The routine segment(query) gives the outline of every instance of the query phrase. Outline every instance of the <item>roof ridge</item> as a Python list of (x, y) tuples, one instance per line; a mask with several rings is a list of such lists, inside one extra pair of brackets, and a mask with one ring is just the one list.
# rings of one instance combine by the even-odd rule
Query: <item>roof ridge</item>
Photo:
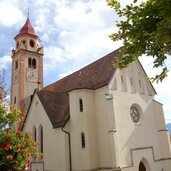
[(55, 92), (51, 90), (46, 89), (42, 89), (38, 91), (37, 92), (37, 93), (46, 92), (54, 94), (54, 93), (56, 94), (60, 94), (67, 93), (65, 91), (57, 92)]
[(114, 53), (119, 52), (120, 48), (119, 48), (115, 50), (104, 56), (103, 56), (91, 63), (76, 71), (58, 80), (50, 84), (43, 88), (44, 89), (45, 89), (52, 85), (57, 83), (58, 82), (62, 81), (75, 74), (78, 73), (83, 70), (91, 66), (92, 64), (92, 66), (99, 61), (102, 61), (100, 60), (105, 59), (105, 57), (112, 55)]

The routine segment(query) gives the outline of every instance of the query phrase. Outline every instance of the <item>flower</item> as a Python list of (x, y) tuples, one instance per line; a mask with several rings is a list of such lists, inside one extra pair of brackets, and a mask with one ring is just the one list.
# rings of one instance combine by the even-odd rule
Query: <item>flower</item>
[(11, 147), (11, 145), (10, 144), (6, 144), (5, 149), (7, 152)]
[(30, 161), (29, 159), (27, 163), (28, 167), (30, 167)]
[[(30, 156), (38, 157), (42, 158), (38, 152), (36, 151), (38, 143), (33, 140), (33, 136), (32, 138), (30, 131), (29, 133), (21, 132), (20, 130), (16, 130), (10, 127), (11, 128), (5, 128), (4, 126), (4, 128), (0, 130), (0, 167), (3, 166), (11, 167), (12, 168), (16, 170), (21, 170), (21, 171), (25, 170), (26, 167), (30, 165)], [(7, 117), (8, 115), (8, 121), (10, 118), (10, 123), (7, 125), (11, 125), (11, 124), (17, 117), (17, 112), (16, 108), (13, 114), (11, 110), (9, 115), (5, 107), (6, 106), (4, 106), (0, 104), (0, 120), (1, 122), (3, 118), (2, 117), (4, 114), (4, 112)]]
[(7, 157), (8, 159), (12, 160), (13, 158), (13, 156), (11, 155)]
[(43, 159), (44, 155), (42, 154), (40, 154), (40, 159)]

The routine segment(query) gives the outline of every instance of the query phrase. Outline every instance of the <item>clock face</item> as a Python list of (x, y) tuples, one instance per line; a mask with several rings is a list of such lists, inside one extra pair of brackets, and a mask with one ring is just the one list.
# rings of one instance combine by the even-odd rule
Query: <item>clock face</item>
[(140, 118), (140, 114), (138, 109), (134, 106), (133, 105), (130, 109), (130, 114), (133, 121), (134, 122), (136, 123), (139, 122)]
[(31, 71), (27, 71), (27, 75), (26, 78), (27, 76), (27, 81), (36, 82), (38, 81), (38, 75), (36, 70), (29, 70)]

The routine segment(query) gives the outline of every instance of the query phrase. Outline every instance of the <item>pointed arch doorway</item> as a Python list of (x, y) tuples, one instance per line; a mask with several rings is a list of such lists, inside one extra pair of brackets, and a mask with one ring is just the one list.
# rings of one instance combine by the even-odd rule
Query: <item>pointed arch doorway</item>
[(140, 162), (139, 167), (139, 171), (147, 171), (146, 168), (142, 162)]

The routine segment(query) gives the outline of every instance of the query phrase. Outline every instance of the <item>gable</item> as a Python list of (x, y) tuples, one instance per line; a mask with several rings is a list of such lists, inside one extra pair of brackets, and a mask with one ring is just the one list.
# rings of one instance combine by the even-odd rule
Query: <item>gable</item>
[(109, 84), (109, 89), (111, 90), (126, 91), (124, 92), (136, 93), (145, 94), (149, 96), (153, 96), (157, 93), (156, 92), (150, 81), (149, 81), (147, 77), (148, 77), (140, 62), (137, 60), (128, 66), (128, 67), (121, 70), (119, 69), (117, 69), (111, 80)]
[(30, 130), (30, 131), (32, 130), (34, 126), (39, 125), (44, 125), (46, 127), (52, 128), (52, 125), (44, 108), (40, 101), (38, 95), (37, 97), (36, 91), (32, 97), (32, 100), (26, 115), (22, 129), (23, 131), (28, 130), (26, 131)]

